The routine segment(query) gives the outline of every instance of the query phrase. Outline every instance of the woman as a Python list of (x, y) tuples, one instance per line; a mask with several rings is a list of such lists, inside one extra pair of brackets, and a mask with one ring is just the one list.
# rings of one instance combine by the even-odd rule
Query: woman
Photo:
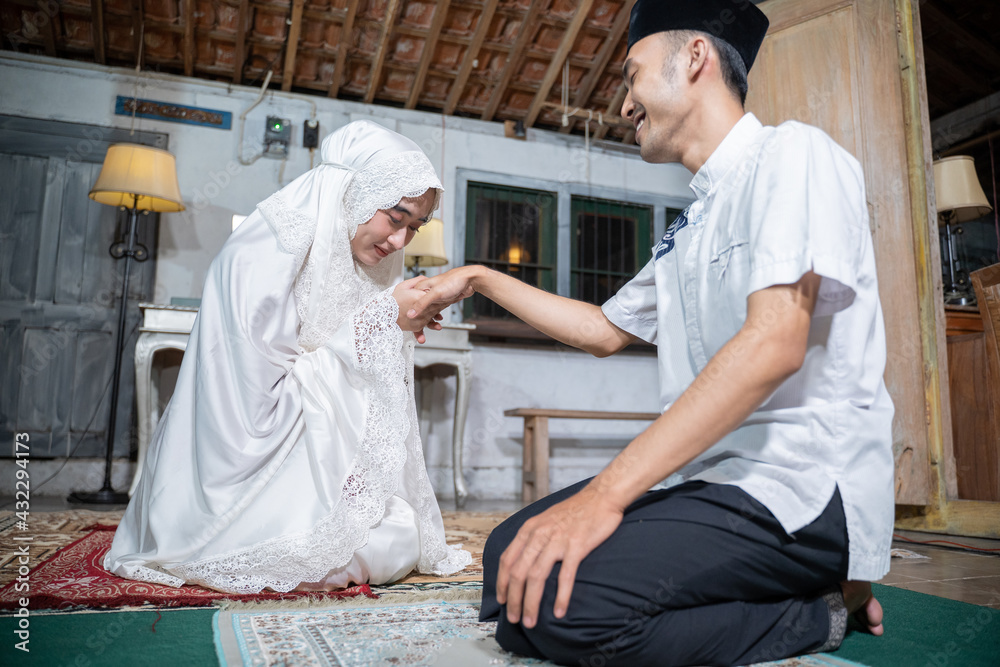
[(442, 188), (430, 162), (413, 142), (376, 124), (360, 120), (328, 136), (322, 146), (323, 163), (261, 203), (228, 240), (210, 268), (198, 314), (173, 395), (152, 439), (141, 480), (103, 564), (121, 577), (178, 586), (187, 582), (233, 593), (341, 588), (354, 583), (394, 582), (414, 569), (424, 573), (451, 574), (469, 564), (469, 553), (446, 545), (441, 516), (424, 465), (412, 389), (414, 337), (400, 328), (416, 328), (401, 316), (420, 293), (410, 281), (393, 286), (402, 272), (403, 248), (436, 207)]

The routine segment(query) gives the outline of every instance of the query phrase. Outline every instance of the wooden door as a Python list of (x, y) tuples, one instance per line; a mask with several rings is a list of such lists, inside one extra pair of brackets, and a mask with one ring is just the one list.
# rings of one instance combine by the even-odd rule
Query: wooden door
[[(0, 117), (0, 181), (6, 185), (0, 203), (0, 382), (0, 441), (13, 444), (15, 431), (29, 433), (33, 457), (104, 457), (109, 420), (110, 388), (124, 262), (111, 257), (108, 250), (114, 240), (124, 235), (127, 216), (114, 208), (94, 203), (88, 196), (110, 144), (121, 141), (165, 146), (166, 136), (143, 132), (132, 136), (121, 130), (20, 118)], [(130, 287), (127, 329), (131, 334), (124, 354), (114, 455), (129, 456), (134, 415), (134, 391), (132, 351), (140, 315), (136, 304), (152, 296), (156, 259), (134, 265)], [(139, 238), (155, 258), (156, 216), (141, 217)], [(12, 449), (4, 449), (0, 455), (12, 456)]]
[[(864, 169), (882, 306), (884, 312), (888, 354), (885, 380), (895, 405), (893, 442), (896, 465), (896, 503), (924, 506), (932, 502), (935, 482), (931, 469), (931, 442), (942, 437), (940, 419), (941, 396), (935, 366), (924, 361), (939, 352), (936, 329), (926, 327), (929, 303), (917, 286), (929, 279), (923, 228), (913, 222), (927, 216), (927, 198), (919, 188), (926, 185), (923, 161), (907, 155), (909, 133), (922, 134), (921, 127), (906, 127), (904, 110), (907, 102), (901, 78), (896, 6), (892, 0), (768, 0), (759, 5), (772, 23), (750, 77), (747, 107), (769, 126), (793, 119), (820, 127), (858, 159)], [(920, 182), (911, 181), (911, 166)]]

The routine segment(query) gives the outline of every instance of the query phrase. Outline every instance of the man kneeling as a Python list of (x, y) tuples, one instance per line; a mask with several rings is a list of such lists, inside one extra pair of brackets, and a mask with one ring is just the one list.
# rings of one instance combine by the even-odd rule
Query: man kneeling
[[(639, 338), (657, 345), (663, 414), (597, 476), (534, 503), (497, 528), (486, 545), (482, 620), (498, 620), (497, 640), (510, 651), (572, 665), (717, 665), (759, 662), (839, 647), (851, 611), (875, 634), (881, 634), (882, 611), (868, 583), (888, 572), (893, 516), (892, 404), (882, 380), (886, 348), (863, 180), (859, 163), (818, 129), (794, 122), (767, 128), (744, 110), (747, 75), (769, 24), (753, 4), (718, 0), (638, 0), (632, 12), (624, 76), (628, 92), (621, 114), (633, 121), (644, 161), (682, 163), (692, 172), (696, 200), (669, 227), (646, 267), (602, 308), (548, 294), (484, 267), (467, 266), (428, 280), (412, 318), (479, 291), (531, 325), (564, 343), (607, 357)], [(699, 31), (725, 10), (733, 18), (717, 36)]]

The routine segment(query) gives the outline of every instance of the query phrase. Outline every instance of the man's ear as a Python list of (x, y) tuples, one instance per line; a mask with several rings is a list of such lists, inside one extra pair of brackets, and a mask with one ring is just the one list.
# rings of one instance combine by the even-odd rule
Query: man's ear
[(698, 79), (708, 64), (710, 49), (710, 44), (707, 38), (702, 35), (696, 35), (689, 40), (686, 49), (686, 53), (688, 57), (687, 74), (689, 81), (692, 82)]

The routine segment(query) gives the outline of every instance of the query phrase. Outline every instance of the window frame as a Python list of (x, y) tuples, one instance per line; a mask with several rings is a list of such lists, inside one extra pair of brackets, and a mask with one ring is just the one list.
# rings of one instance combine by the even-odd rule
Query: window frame
[[(467, 211), (469, 183), (474, 182), (497, 186), (551, 192), (556, 198), (556, 294), (569, 297), (571, 293), (573, 223), (571, 209), (573, 196), (604, 199), (653, 208), (652, 230), (654, 243), (665, 234), (667, 209), (685, 209), (695, 199), (635, 191), (599, 185), (531, 178), (522, 176), (464, 168), (458, 168), (456, 172), (454, 210), (460, 217), (454, 226), (451, 267), (465, 266), (466, 233), (468, 224)], [(551, 338), (518, 321), (508, 322), (479, 321), (474, 318), (465, 319), (462, 309), (458, 308), (453, 312), (462, 320), (477, 324), (479, 330), (476, 335), (488, 337), (492, 340), (517, 339), (552, 342)]]

